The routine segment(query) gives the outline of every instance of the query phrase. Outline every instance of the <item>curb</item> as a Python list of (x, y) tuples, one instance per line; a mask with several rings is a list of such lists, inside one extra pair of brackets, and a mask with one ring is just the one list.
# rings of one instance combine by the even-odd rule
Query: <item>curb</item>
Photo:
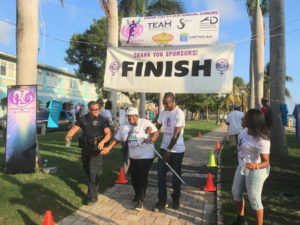
[(223, 138), (221, 145), (221, 147), (218, 154), (218, 161), (217, 178), (217, 212), (217, 224), (220, 225), (224, 225), (223, 221), (222, 212), (221, 214), (222, 208), (222, 204), (221, 200), (222, 196), (221, 183), (221, 158), (223, 147), (225, 142), (225, 138)]

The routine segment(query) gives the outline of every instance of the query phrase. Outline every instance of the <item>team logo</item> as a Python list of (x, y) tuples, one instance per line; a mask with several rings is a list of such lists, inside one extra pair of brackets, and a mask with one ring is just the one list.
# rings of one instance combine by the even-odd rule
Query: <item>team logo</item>
[(157, 43), (166, 43), (171, 42), (174, 38), (175, 37), (171, 34), (165, 33), (159, 33), (161, 34), (157, 34), (152, 37), (152, 40)]
[(220, 73), (222, 76), (224, 73), (224, 71), (228, 70), (229, 66), (229, 63), (227, 59), (221, 59), (217, 60), (216, 65), (216, 69), (221, 72)]
[(131, 42), (132, 39), (134, 39), (139, 36), (143, 33), (143, 27), (140, 23), (140, 17), (139, 19), (136, 23), (135, 19), (130, 22), (127, 18), (127, 25), (123, 26), (121, 30), (121, 34), (125, 37), (129, 39), (127, 39), (127, 44)]
[(97, 126), (98, 125), (98, 121), (96, 120), (95, 119), (92, 123), (93, 126)]
[(209, 16), (200, 21), (200, 23), (214, 24), (218, 23), (218, 17), (214, 16)]
[(9, 102), (17, 106), (23, 107), (28, 105), (32, 103), (34, 101), (35, 97), (34, 93), (26, 88), (19, 88), (19, 89), (12, 91), (9, 96)]
[(109, 68), (112, 73), (112, 75), (116, 75), (114, 74), (117, 73), (119, 70), (120, 66), (117, 62), (112, 62), (109, 67)]

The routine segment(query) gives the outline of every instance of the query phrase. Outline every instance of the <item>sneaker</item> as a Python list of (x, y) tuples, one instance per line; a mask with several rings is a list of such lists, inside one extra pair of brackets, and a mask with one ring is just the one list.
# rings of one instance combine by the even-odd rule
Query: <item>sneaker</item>
[(174, 209), (178, 209), (180, 207), (180, 203), (179, 200), (173, 200), (172, 205), (173, 210)]
[(168, 208), (168, 204), (167, 203), (159, 202), (157, 203), (156, 204), (156, 205), (154, 209), (155, 212), (160, 212), (164, 211), (167, 206)]
[(143, 210), (143, 202), (139, 201), (136, 205), (135, 209), (139, 211)]

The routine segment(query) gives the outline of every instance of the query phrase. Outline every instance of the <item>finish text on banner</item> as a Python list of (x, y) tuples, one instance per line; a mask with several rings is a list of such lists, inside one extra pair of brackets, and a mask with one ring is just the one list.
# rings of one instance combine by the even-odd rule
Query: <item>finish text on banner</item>
[(234, 53), (234, 43), (221, 43), (211, 46), (191, 46), (187, 47), (181, 46), (174, 47), (130, 48), (108, 48), (104, 81), (104, 88), (128, 92), (138, 92), (157, 93), (171, 91), (177, 93), (230, 93), (232, 88)]

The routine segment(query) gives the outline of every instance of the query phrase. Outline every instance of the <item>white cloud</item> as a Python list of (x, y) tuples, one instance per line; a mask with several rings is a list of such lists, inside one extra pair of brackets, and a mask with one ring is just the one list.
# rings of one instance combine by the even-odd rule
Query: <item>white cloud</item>
[(14, 26), (4, 21), (1, 21), (0, 19), (0, 43), (5, 44), (9, 44), (11, 40), (12, 39), (14, 34), (13, 33)]
[(204, 0), (207, 10), (212, 10), (219, 9), (220, 13), (220, 20), (224, 22), (232, 22), (238, 19), (239, 19), (245, 15), (244, 1), (240, 0)]

